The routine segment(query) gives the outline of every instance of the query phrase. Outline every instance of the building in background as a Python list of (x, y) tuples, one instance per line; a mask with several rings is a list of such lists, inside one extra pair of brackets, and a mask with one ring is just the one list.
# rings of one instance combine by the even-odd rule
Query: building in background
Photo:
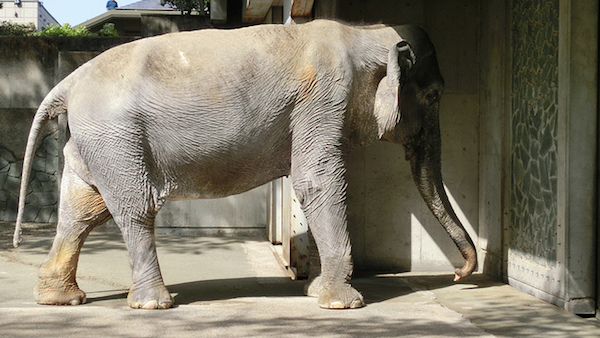
[(120, 36), (125, 37), (144, 37), (185, 30), (204, 28), (208, 23), (208, 19), (204, 21), (194, 19), (203, 19), (197, 16), (190, 18), (189, 16), (183, 17), (180, 11), (167, 4), (162, 6), (160, 0), (141, 0), (128, 5), (121, 6), (90, 19), (78, 25), (87, 27), (91, 32), (98, 32), (107, 23), (113, 23)]
[(40, 1), (36, 0), (15, 0), (7, 1), (0, 1), (2, 4), (2, 8), (0, 8), (0, 22), (6, 21), (21, 24), (26, 24), (33, 23), (38, 30), (44, 29), (46, 26), (59, 24), (57, 20), (50, 14)]

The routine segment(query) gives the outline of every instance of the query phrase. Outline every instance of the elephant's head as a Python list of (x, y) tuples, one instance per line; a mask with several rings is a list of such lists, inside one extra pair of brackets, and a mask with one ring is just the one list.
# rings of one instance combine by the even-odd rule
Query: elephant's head
[(441, 142), (439, 124), (439, 115), (440, 99), (444, 86), (444, 82), (439, 70), (435, 50), (427, 35), (422, 29), (412, 26), (403, 26), (395, 28), (403, 40), (390, 48), (388, 59), (386, 76), (380, 82), (377, 91), (375, 103), (375, 115), (378, 123), (379, 137), (384, 140), (390, 141), (404, 145), (406, 159), (410, 161), (414, 181), (426, 204), (450, 236), (459, 249), (466, 261), (464, 267), (456, 270), (455, 281), (471, 274), (477, 267), (477, 257), (474, 244), (453, 210), (444, 188), (441, 172)]

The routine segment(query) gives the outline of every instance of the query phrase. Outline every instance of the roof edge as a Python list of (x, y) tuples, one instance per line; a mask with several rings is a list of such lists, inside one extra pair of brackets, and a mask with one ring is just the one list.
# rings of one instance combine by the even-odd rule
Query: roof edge
[(73, 27), (77, 27), (84, 26), (89, 28), (109, 21), (114, 18), (133, 18), (140, 17), (144, 15), (150, 15), (177, 16), (181, 15), (181, 11), (165, 10), (109, 10), (109, 11), (83, 22)]

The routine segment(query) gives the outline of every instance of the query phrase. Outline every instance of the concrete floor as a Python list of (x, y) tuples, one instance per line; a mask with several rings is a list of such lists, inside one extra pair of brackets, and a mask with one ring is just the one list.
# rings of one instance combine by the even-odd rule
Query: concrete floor
[(76, 306), (40, 306), (33, 301), (32, 291), (37, 279), (37, 269), (50, 248), (54, 227), (33, 225), (25, 227), (23, 242), (19, 249), (12, 249), (13, 223), (0, 224), (0, 337), (58, 336), (131, 337), (204, 337), (259, 336), (388, 337), (392, 336), (421, 337), (600, 337), (600, 327), (595, 319), (583, 319), (483, 275), (473, 276), (461, 283), (452, 283), (452, 275), (415, 273), (397, 274), (357, 274), (352, 283), (364, 296), (368, 306), (354, 310), (326, 310), (318, 308), (316, 300), (302, 295), (303, 282), (290, 280), (286, 271), (279, 266), (270, 244), (262, 238), (197, 237), (157, 236), (158, 252), (164, 279), (176, 302), (175, 308), (158, 311), (134, 310), (127, 307), (126, 294), (131, 280), (127, 254), (119, 233), (115, 228), (100, 227), (90, 235), (82, 251), (78, 273), (78, 283), (88, 296), (87, 304)]

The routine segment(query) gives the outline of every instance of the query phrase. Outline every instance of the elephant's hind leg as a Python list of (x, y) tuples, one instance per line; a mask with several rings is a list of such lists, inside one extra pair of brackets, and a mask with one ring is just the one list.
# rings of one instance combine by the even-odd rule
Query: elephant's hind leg
[(74, 172), (67, 161), (63, 174), (61, 185), (61, 195), (59, 207), (59, 219), (57, 227), (57, 232), (51, 250), (39, 271), (39, 280), (34, 290), (34, 296), (38, 304), (59, 305), (78, 305), (86, 302), (86, 294), (80, 290), (76, 281), (76, 273), (79, 256), (82, 245), (92, 229), (108, 220), (110, 215), (102, 198), (96, 189), (85, 182)]
[(155, 212), (147, 211), (144, 213), (140, 213), (136, 215), (125, 215), (115, 216), (115, 220), (121, 229), (129, 254), (132, 271), (132, 284), (128, 296), (128, 303), (131, 308), (156, 309), (165, 309), (169, 308), (173, 305), (174, 301), (163, 281), (158, 261), (154, 233), (154, 222)]
[[(121, 174), (115, 176), (112, 181), (115, 188), (103, 191), (103, 195), (114, 219), (121, 231), (128, 251), (132, 275), (132, 284), (128, 296), (128, 305), (132, 308), (155, 309), (166, 309), (171, 307), (174, 301), (164, 283), (160, 269), (157, 255), (154, 231), (154, 220), (160, 206), (155, 203), (150, 184), (142, 178), (133, 175)], [(122, 164), (126, 160), (120, 159)]]
[[(147, 163), (153, 163), (153, 159), (145, 158), (149, 152), (145, 152), (141, 141), (135, 137), (131, 135), (115, 137), (107, 141), (114, 142), (102, 149), (96, 149), (96, 157), (88, 159), (90, 169), (94, 177), (96, 185), (104, 200), (109, 211), (122, 233), (129, 256), (129, 260), (132, 272), (132, 283), (128, 296), (128, 305), (133, 308), (156, 309), (165, 309), (171, 307), (173, 303), (173, 298), (165, 286), (161, 273), (158, 261), (154, 232), (154, 219), (165, 200), (150, 178), (157, 176), (149, 171)], [(115, 170), (101, 170), (106, 167), (106, 158)], [(128, 130), (135, 131), (135, 126), (128, 126)]]

